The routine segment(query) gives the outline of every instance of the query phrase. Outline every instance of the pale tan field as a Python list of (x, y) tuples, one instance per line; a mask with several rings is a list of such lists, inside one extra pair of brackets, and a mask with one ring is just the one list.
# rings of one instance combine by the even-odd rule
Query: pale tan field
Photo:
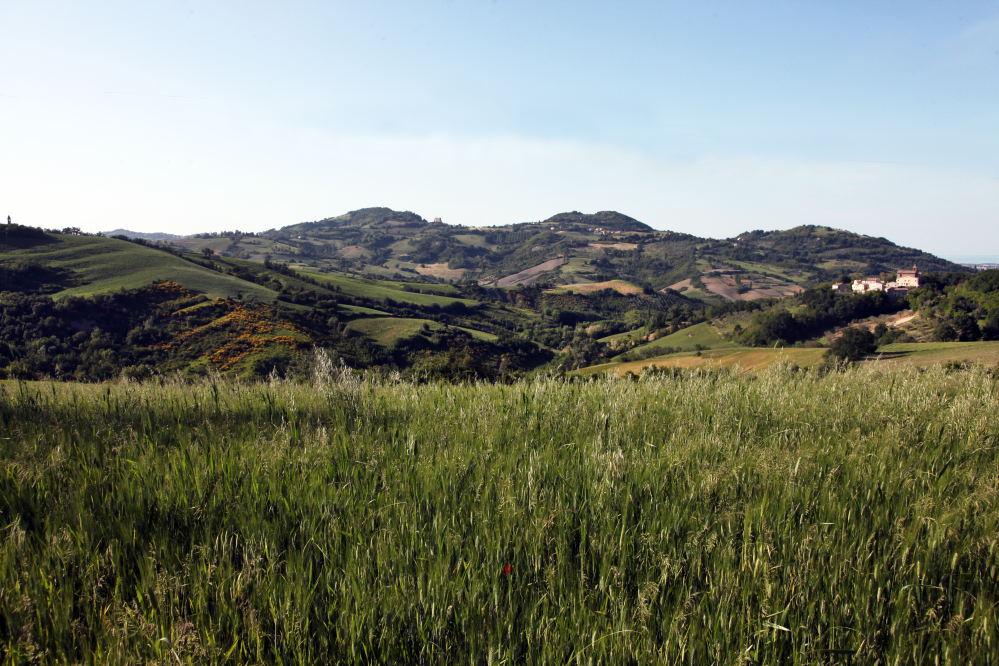
[(638, 294), (642, 293), (642, 289), (628, 282), (620, 280), (613, 280), (609, 281), (596, 283), (578, 283), (563, 285), (550, 291), (562, 294), (570, 290), (575, 293), (591, 293), (608, 289), (613, 289), (623, 294)]
[(437, 263), (435, 264), (427, 264), (423, 266), (418, 266), (414, 269), (421, 275), (427, 275), (447, 279), (461, 279), (467, 271), (467, 269), (449, 269), (446, 263)]
[(792, 361), (800, 367), (809, 367), (821, 362), (825, 349), (783, 349), (739, 348), (731, 350), (704, 351), (701, 356), (687, 353), (624, 363), (611, 363), (588, 367), (580, 370), (580, 374), (604, 373), (610, 371), (620, 376), (632, 372), (638, 375), (644, 367), (675, 367), (687, 369), (707, 367), (716, 367), (729, 368), (737, 366), (746, 371), (758, 371), (782, 361)]

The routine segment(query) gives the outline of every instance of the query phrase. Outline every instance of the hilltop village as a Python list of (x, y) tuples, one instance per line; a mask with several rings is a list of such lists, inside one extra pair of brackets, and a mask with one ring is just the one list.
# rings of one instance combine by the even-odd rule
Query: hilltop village
[(883, 281), (879, 278), (871, 278), (855, 279), (852, 284), (844, 283), (839, 283), (832, 286), (833, 291), (840, 294), (853, 293), (864, 293), (874, 291), (884, 291), (891, 301), (899, 300), (907, 294), (909, 290), (920, 287), (920, 275), (917, 265), (913, 265), (912, 270), (898, 270), (895, 281)]

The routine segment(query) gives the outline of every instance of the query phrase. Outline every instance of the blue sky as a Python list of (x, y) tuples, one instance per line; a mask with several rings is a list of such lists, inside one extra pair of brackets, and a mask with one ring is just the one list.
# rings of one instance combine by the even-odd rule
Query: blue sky
[(223, 229), (262, 230), (378, 204), (472, 226), (542, 219), (561, 211), (617, 210), (661, 228), (725, 238), (745, 230), (823, 224), (877, 236), (945, 255), (999, 254), (999, 2), (537, 2), (464, 0), (409, 2), (0, 2), (0, 212), (26, 224), (189, 233)]

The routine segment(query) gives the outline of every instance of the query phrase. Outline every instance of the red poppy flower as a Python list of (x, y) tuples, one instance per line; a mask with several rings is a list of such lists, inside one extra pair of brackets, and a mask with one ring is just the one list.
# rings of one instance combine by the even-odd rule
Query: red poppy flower
[(509, 575), (512, 569), (511, 565), (508, 564), (504, 566), (504, 574)]

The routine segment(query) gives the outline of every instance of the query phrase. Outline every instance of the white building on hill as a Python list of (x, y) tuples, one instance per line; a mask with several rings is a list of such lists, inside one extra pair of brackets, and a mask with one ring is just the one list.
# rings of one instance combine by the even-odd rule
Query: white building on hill
[[(915, 264), (911, 270), (899, 270), (895, 281), (885, 283), (878, 278), (867, 278), (854, 280), (850, 290), (855, 293), (864, 293), (874, 291), (884, 291), (891, 300), (896, 300), (904, 296), (910, 288), (918, 288), (920, 284), (920, 275)], [(843, 285), (833, 285), (833, 290), (838, 293), (847, 293)]]
[(880, 291), (884, 290), (885, 285), (880, 279), (874, 278), (866, 278), (868, 279), (854, 280), (852, 287), (852, 292), (864, 293), (870, 291)]
[(915, 264), (911, 271), (905, 270), (899, 270), (897, 273), (897, 277), (896, 281), (899, 287), (912, 288), (918, 288), (920, 284), (920, 275), (917, 267)]

